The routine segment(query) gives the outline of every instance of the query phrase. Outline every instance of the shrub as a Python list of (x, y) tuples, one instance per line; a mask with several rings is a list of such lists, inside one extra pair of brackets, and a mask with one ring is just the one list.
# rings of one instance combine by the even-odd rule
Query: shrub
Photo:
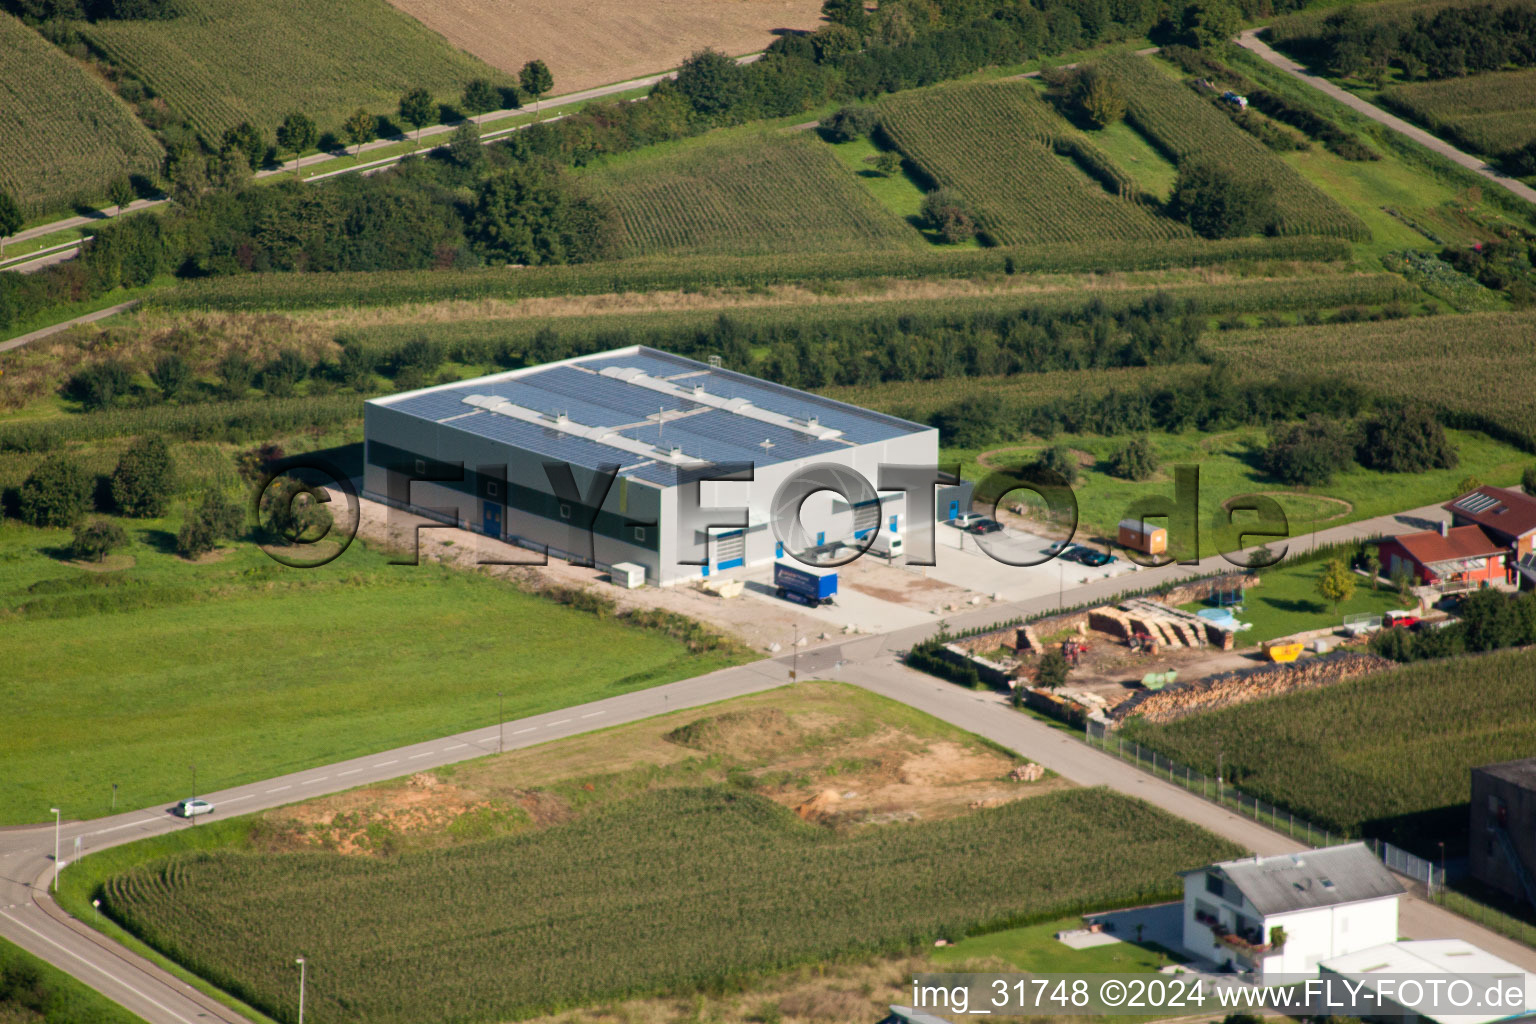
[(1159, 466), (1155, 451), (1148, 440), (1141, 438), (1134, 438), (1111, 455), (1106, 468), (1110, 474), (1125, 479), (1140, 481), (1150, 480), (1158, 472)]
[(261, 386), (263, 391), (275, 397), (287, 397), (293, 394), (296, 385), (307, 377), (309, 372), (309, 365), (300, 354), (291, 349), (285, 349), (261, 371)]
[(1171, 212), (1188, 223), (1193, 230), (1207, 238), (1235, 237), (1259, 233), (1275, 221), (1276, 213), (1271, 191), (1263, 182), (1211, 160), (1193, 160), (1181, 167), (1169, 203)]
[(1022, 474), (1026, 479), (1071, 485), (1076, 483), (1079, 473), (1079, 465), (1077, 457), (1065, 445), (1054, 445), (1043, 450), (1034, 461), (1023, 468)]
[(175, 467), (167, 442), (157, 434), (138, 439), (123, 453), (111, 478), (112, 501), (123, 514), (136, 517), (157, 517), (164, 514), (175, 487)]
[(120, 525), (110, 519), (99, 518), (76, 524), (70, 550), (74, 558), (101, 562), (112, 551), (127, 543), (127, 536)]
[(1454, 468), (1458, 461), (1456, 450), (1448, 441), (1440, 424), (1428, 409), (1411, 406), (1385, 411), (1364, 423), (1357, 453), (1358, 462), (1369, 468), (1392, 473), (1421, 473), (1428, 470)]
[(1522, 489), (1528, 494), (1536, 495), (1536, 465), (1529, 466), (1522, 472), (1521, 483)]
[(244, 515), (240, 505), (217, 491), (205, 492), (200, 504), (194, 509), (190, 508), (176, 541), (178, 553), (187, 558), (193, 558), (213, 550), (221, 540), (236, 539), (244, 529)]
[(975, 218), (966, 200), (952, 189), (941, 188), (930, 192), (925, 196), (921, 209), (923, 218), (931, 229), (937, 232), (946, 244), (957, 244), (973, 238), (977, 232)]
[(236, 457), (236, 467), (241, 476), (248, 481), (254, 483), (262, 479), (267, 473), (271, 472), (274, 466), (284, 458), (286, 454), (282, 447), (273, 443), (265, 443), (240, 452)]
[(275, 479), (262, 495), (260, 510), (260, 523), (263, 530), (275, 539), (292, 543), (300, 539), (315, 540), (325, 535), (333, 524), (332, 516), (326, 506), (317, 499), (311, 485), (295, 477), (282, 476)]
[(1283, 483), (1313, 486), (1326, 484), (1334, 474), (1348, 467), (1353, 461), (1354, 446), (1348, 429), (1337, 421), (1314, 414), (1304, 422), (1276, 430), (1263, 454), (1265, 470)]
[(1041, 656), (1036, 668), (1035, 684), (1048, 689), (1056, 689), (1066, 684), (1070, 667), (1064, 654), (1059, 650), (1052, 649)]
[(256, 365), (246, 356), (238, 352), (229, 352), (218, 365), (217, 372), (226, 394), (229, 398), (242, 398), (248, 392), (255, 380), (257, 373)]
[(104, 359), (81, 368), (70, 377), (66, 385), (66, 394), (81, 403), (87, 411), (109, 407), (121, 397), (132, 392), (132, 372), (125, 363), (116, 359)]
[(1088, 68), (1079, 76), (1073, 95), (1074, 104), (1083, 118), (1094, 127), (1102, 129), (1124, 118), (1127, 108), (1126, 94), (1119, 81)]
[(848, 142), (871, 134), (878, 125), (878, 115), (874, 107), (860, 106), (844, 106), (819, 124), (824, 137), (833, 142)]
[(82, 466), (66, 456), (58, 455), (46, 460), (33, 470), (19, 490), (18, 509), (22, 520), (38, 527), (67, 527), (76, 523), (89, 507), (94, 486), (94, 479)]
[(190, 367), (182, 357), (175, 353), (168, 353), (160, 358), (150, 372), (150, 379), (161, 392), (163, 399), (172, 400), (183, 394), (192, 382), (193, 375)]

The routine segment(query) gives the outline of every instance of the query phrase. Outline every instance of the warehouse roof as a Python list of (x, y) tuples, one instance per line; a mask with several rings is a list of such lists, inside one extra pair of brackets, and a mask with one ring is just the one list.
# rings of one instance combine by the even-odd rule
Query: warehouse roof
[[(1380, 993), (1383, 987), (1378, 979), (1395, 976), (1394, 980), (1410, 977), (1421, 979), (1442, 976), (1476, 977), (1481, 976), (1520, 977), (1523, 981), (1527, 996), (1525, 1009), (1536, 1006), (1536, 978), (1519, 967), (1461, 939), (1397, 941), (1321, 961), (1318, 966), (1323, 971), (1346, 976), (1364, 983), (1371, 991)], [(1462, 1014), (1448, 1013), (1420, 1013), (1423, 1018), (1438, 1024), (1487, 1024), (1494, 1021), (1513, 1020), (1523, 1015), (1517, 1011), (1511, 1015), (1503, 1012)], [(1384, 995), (1389, 1000), (1402, 989), (1393, 987)]]
[(637, 346), (376, 399), (370, 403), (590, 469), (617, 462), (624, 474), (666, 486), (675, 484), (688, 466), (700, 463), (744, 462), (759, 466), (822, 456), (854, 446), (879, 442), (930, 430), (921, 425), (642, 346)]
[(1296, 854), (1286, 854), (1262, 858), (1255, 857), (1219, 863), (1204, 871), (1219, 871), (1262, 916), (1268, 916), (1313, 908), (1339, 905), (1401, 894), (1403, 889), (1364, 843), (1354, 843)]
[(1522, 788), (1536, 790), (1536, 757), (1479, 766), (1473, 771), (1513, 783)]

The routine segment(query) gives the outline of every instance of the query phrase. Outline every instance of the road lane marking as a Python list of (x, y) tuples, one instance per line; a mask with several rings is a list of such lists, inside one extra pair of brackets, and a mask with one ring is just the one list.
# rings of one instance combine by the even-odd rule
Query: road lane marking
[(47, 935), (28, 925), (7, 913), (0, 912), (2, 916), (28, 931), (101, 974), (175, 1019), (188, 1024), (194, 1024), (189, 1019), (177, 1013), (116, 976), (110, 972), (64, 946)]
[(89, 833), (92, 836), (105, 834), (140, 825), (155, 823), (161, 819), (143, 819), (126, 823)]
[(430, 756), (434, 751), (428, 751), (408, 756), (407, 760), (408, 759), (417, 759), (423, 757)]
[(292, 785), (290, 784), (266, 790), (267, 793), (273, 793), (291, 789)]
[(330, 777), (322, 777), (301, 782), (300, 784), (305, 786), (326, 781)]
[(548, 728), (560, 725), (567, 724), (573, 720), (568, 719), (548, 723), (543, 727)]
[(220, 802), (225, 803), (237, 802), (251, 798), (253, 794), (248, 794), (240, 796), (225, 798), (221, 798)]
[(363, 768), (355, 768), (337, 773), (341, 776), (344, 776), (358, 773), (364, 770)]
[(394, 759), (388, 761), (375, 763), (372, 767), (382, 767), (392, 765), (399, 763), (399, 759)]
[(443, 749), (450, 751), (463, 748), (470, 745), (467, 743), (457, 743), (449, 746)]
[(512, 735), (517, 735), (535, 731), (535, 727), (529, 727), (524, 729), (516, 730)]
[(595, 711), (590, 713), (579, 716), (584, 719), (598, 716), (604, 713), (603, 711)]

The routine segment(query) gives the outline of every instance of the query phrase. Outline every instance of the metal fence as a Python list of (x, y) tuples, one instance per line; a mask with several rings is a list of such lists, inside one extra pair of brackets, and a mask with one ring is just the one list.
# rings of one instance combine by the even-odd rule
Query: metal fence
[(1424, 884), (1431, 895), (1444, 887), (1444, 873), (1430, 861), (1412, 854), (1393, 845), (1379, 840), (1372, 840), (1370, 845), (1389, 870)]

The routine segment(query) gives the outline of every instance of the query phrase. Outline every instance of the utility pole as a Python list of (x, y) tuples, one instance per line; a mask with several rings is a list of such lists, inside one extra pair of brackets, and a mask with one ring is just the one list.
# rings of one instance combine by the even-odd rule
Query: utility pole
[(303, 957), (298, 957), (295, 962), (301, 967), (301, 975), (299, 993), (298, 1016), (298, 1024), (303, 1024), (304, 1010), (305, 987), (306, 959)]
[(498, 691), (498, 753), (504, 753), (503, 734), (504, 732), (503, 695), (502, 691)]
[(1218, 803), (1221, 803), (1223, 799), (1223, 752), (1218, 751)]
[(793, 645), (793, 656), (791, 678), (792, 681), (798, 681), (798, 661), (799, 639), (798, 622), (795, 625), (795, 635)]
[(50, 808), (51, 813), (55, 814), (56, 821), (55, 840), (55, 848), (53, 880), (53, 891), (56, 895), (58, 889), (60, 842), (60, 808)]
[[(190, 766), (192, 778), (192, 799), (195, 804), (196, 796), (196, 772), (195, 763)], [(198, 819), (193, 804), (189, 804), (188, 809), (194, 813), (190, 814), (194, 828)]]
[(112, 785), (112, 790), (111, 811), (115, 814), (115, 803), (118, 787), (118, 783), (114, 782)]

